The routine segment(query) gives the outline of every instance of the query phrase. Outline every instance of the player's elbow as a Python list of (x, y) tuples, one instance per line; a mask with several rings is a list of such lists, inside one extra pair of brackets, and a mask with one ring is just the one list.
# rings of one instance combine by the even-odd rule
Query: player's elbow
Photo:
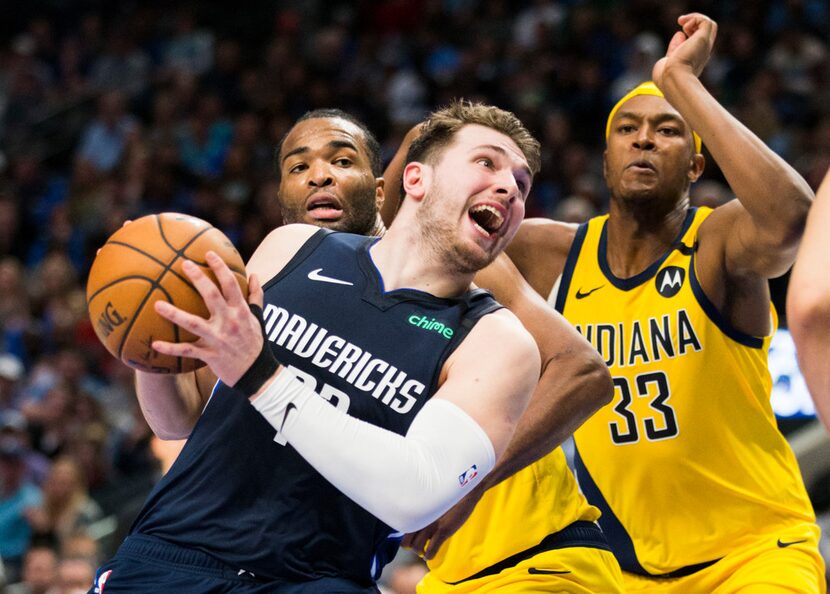
[(153, 433), (157, 438), (163, 441), (171, 441), (188, 439), (196, 423), (198, 416), (169, 414), (168, 410), (168, 414), (162, 415), (145, 414), (145, 418)]
[(808, 215), (814, 196), (809, 187), (805, 183), (802, 189), (801, 185), (794, 187), (788, 199), (780, 201), (783, 208), (769, 210), (770, 220), (771, 225), (769, 233), (772, 240), (773, 247), (783, 251), (797, 249), (804, 232)]
[(584, 374), (585, 381), (589, 383), (592, 388), (588, 391), (593, 397), (593, 403), (597, 409), (611, 402), (613, 395), (613, 383), (608, 369), (604, 362), (598, 356), (586, 362)]
[(394, 529), (404, 534), (413, 533), (424, 528), (440, 517), (443, 513), (435, 513), (434, 507), (430, 508), (424, 505), (425, 499), (428, 499), (428, 494), (419, 493), (416, 495), (427, 495), (427, 498), (421, 497), (419, 501), (416, 501), (417, 497), (413, 496), (406, 498), (410, 501), (400, 503), (399, 507), (387, 518), (381, 518), (385, 523)]
[(155, 426), (151, 424), (151, 428), (155, 436), (162, 441), (173, 441), (187, 439), (192, 431), (192, 426)]
[(549, 368), (558, 375), (569, 373), (574, 383), (582, 386), (579, 391), (586, 407), (597, 410), (611, 401), (613, 394), (613, 383), (607, 366), (597, 350), (584, 340), (573, 343), (568, 351), (559, 353), (554, 357), (546, 362), (545, 368)]

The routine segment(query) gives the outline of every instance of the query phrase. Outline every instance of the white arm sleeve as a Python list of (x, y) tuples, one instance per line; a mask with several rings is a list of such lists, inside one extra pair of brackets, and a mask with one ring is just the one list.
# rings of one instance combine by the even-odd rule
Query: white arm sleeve
[(481, 427), (458, 406), (444, 399), (430, 399), (415, 417), (406, 435), (402, 436), (345, 414), (318, 396), (288, 369), (283, 368), (276, 379), (251, 403), (317, 471), (351, 499), (388, 525), (404, 533), (415, 531), (433, 522), (471, 490), (495, 466), (495, 454), (492, 443)]

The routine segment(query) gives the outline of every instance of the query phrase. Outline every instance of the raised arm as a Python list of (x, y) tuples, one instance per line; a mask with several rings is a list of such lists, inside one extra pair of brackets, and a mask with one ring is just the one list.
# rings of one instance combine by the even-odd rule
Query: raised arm
[(799, 363), (812, 396), (819, 416), (826, 428), (830, 431), (830, 365), (827, 360), (830, 355), (830, 258), (830, 179), (830, 170), (819, 188), (816, 200), (809, 215), (803, 241), (791, 276), (787, 298), (787, 310), (789, 327), (796, 344)]
[(781, 275), (792, 265), (812, 198), (812, 193), (807, 183), (798, 173), (725, 109), (704, 87), (698, 77), (710, 57), (717, 32), (717, 25), (704, 15), (694, 13), (681, 16), (678, 21), (682, 29), (672, 38), (666, 56), (655, 65), (653, 73), (655, 82), (669, 101), (700, 136), (722, 171), (738, 199), (718, 209), (701, 227), (701, 248), (705, 233), (722, 241), (723, 264), (727, 274), (737, 277), (757, 275), (765, 279)]

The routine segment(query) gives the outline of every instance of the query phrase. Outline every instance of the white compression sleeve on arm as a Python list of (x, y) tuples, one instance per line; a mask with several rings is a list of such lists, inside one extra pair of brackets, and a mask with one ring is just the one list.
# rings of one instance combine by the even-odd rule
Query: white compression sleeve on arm
[(431, 523), (469, 492), (495, 465), (495, 453), (491, 442), (481, 427), (465, 412), (456, 405), (444, 399), (430, 399), (415, 417), (406, 435), (402, 436), (345, 414), (318, 396), (288, 369), (283, 369), (277, 378), (252, 404), (317, 471), (350, 498), (385, 523), (402, 532), (413, 532)]

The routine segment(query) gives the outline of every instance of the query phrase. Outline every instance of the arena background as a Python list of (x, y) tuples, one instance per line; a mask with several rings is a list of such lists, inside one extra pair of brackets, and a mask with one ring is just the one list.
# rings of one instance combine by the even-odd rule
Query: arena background
[[(163, 210), (192, 213), (220, 227), (247, 257), (268, 230), (280, 224), (272, 164), (273, 148), (295, 118), (316, 107), (338, 107), (362, 117), (376, 133), (388, 161), (406, 131), (432, 108), (458, 96), (485, 100), (516, 112), (543, 143), (543, 165), (528, 203), (528, 215), (580, 221), (606, 209), (607, 195), (600, 169), (606, 113), (623, 92), (650, 76), (651, 65), (662, 55), (680, 14), (693, 10), (706, 13), (720, 24), (716, 52), (701, 78), (723, 104), (802, 174), (814, 189), (830, 165), (830, 8), (824, 0), (669, 1), (433, 0), (246, 2), (107, 2), (53, 0), (3, 3), (0, 13), (0, 474), (0, 550), (8, 582), (16, 581), (25, 551), (47, 545), (61, 558), (89, 558), (90, 567), (113, 552), (168, 456), (158, 448), (135, 403), (131, 372), (103, 351), (86, 316), (84, 280), (96, 250), (124, 220)], [(785, 332), (775, 347), (776, 409), (800, 460), (819, 518), (827, 528), (830, 505), (830, 460), (826, 436), (814, 421)], [(732, 198), (716, 165), (711, 160), (692, 192), (694, 203), (715, 205)], [(786, 276), (771, 283), (774, 301), (785, 327)], [(43, 553), (44, 576), (57, 559)], [(22, 459), (23, 476), (11, 470)]]

